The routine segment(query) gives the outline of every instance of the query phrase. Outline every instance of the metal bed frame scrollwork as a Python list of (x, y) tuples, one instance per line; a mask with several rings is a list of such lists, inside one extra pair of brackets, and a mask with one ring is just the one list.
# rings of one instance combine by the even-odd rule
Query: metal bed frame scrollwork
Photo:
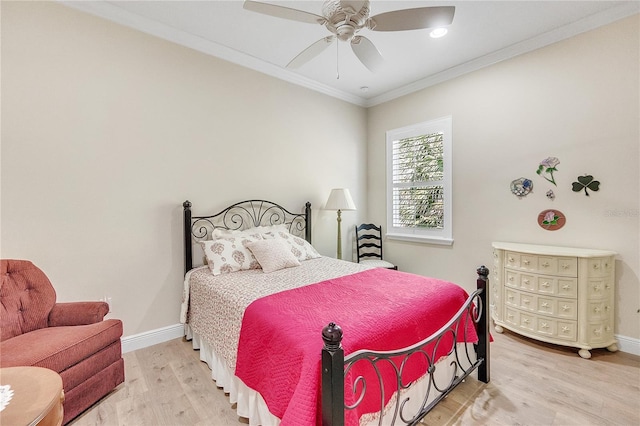
[[(345, 411), (355, 409), (362, 401), (367, 390), (366, 380), (362, 376), (356, 377), (352, 389), (356, 403), (345, 405), (345, 377), (356, 363), (368, 362), (378, 371), (378, 365), (387, 364), (395, 370), (396, 388), (402, 390), (388, 408), (384, 406), (384, 394), (380, 395), (381, 406), (378, 415), (378, 424), (396, 424), (415, 425), (472, 372), (477, 370), (478, 380), (487, 384), (490, 379), (489, 345), (488, 284), (489, 269), (481, 265), (477, 270), (477, 288), (449, 322), (429, 337), (411, 346), (393, 351), (378, 352), (367, 350), (356, 351), (345, 357), (341, 344), (342, 332), (338, 324), (330, 323), (322, 331), (324, 346), (321, 353), (322, 415), (322, 426), (343, 426), (345, 422)], [(185, 274), (193, 268), (192, 242), (208, 238), (215, 229), (240, 230), (251, 227), (285, 224), (291, 233), (303, 237), (311, 244), (311, 204), (307, 202), (303, 213), (293, 213), (275, 203), (264, 200), (249, 200), (236, 203), (212, 215), (204, 216), (192, 216), (190, 201), (183, 202), (184, 221)], [(404, 383), (402, 377), (404, 365), (413, 357), (425, 357), (428, 367), (425, 377), (428, 382), (426, 393), (414, 413), (406, 413), (405, 408), (408, 398), (401, 392), (410, 388), (414, 383)], [(436, 356), (437, 349), (446, 337), (452, 338), (453, 343), (447, 355), (453, 355), (443, 368), (449, 367), (451, 371), (443, 386), (433, 375), (438, 368)], [(479, 339), (470, 343), (466, 331), (469, 321), (473, 321)], [(460, 340), (464, 341), (462, 351), (456, 343)], [(378, 382), (383, 377), (378, 373)]]
[(311, 202), (306, 202), (304, 213), (293, 213), (278, 204), (269, 201), (256, 199), (238, 202), (214, 214), (205, 216), (193, 216), (191, 210), (192, 203), (187, 200), (183, 203), (185, 264), (185, 274), (193, 268), (193, 260), (192, 241), (204, 240), (211, 236), (214, 229), (235, 230), (240, 230), (258, 226), (285, 225), (292, 234), (303, 237), (311, 244)]

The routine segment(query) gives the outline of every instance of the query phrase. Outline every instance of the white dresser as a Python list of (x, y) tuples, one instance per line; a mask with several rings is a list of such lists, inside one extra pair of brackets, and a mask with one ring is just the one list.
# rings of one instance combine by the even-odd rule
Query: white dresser
[(615, 252), (609, 251), (501, 242), (493, 242), (494, 264), (490, 295), (490, 308), (496, 331), (501, 334), (503, 327), (528, 337), (551, 343), (580, 348), (579, 355), (584, 358), (591, 358), (590, 349), (605, 347), (612, 352), (618, 350), (614, 334)]

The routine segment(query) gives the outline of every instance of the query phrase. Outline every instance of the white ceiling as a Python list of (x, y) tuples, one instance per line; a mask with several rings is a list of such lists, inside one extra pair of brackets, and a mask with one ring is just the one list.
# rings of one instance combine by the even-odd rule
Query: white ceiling
[[(282, 19), (244, 10), (242, 0), (212, 1), (61, 1), (67, 5), (221, 58), (362, 106), (371, 106), (555, 42), (640, 12), (640, 1), (632, 1), (371, 1), (371, 16), (387, 11), (428, 6), (452, 5), (456, 7), (455, 17), (447, 35), (440, 39), (429, 38), (429, 30), (393, 32), (377, 32), (364, 29), (360, 32), (374, 43), (385, 59), (384, 65), (374, 74), (359, 62), (346, 42), (336, 43), (300, 68), (293, 70), (285, 68), (289, 61), (312, 43), (330, 34), (323, 26)], [(270, 2), (321, 15), (322, 1), (297, 1)]]

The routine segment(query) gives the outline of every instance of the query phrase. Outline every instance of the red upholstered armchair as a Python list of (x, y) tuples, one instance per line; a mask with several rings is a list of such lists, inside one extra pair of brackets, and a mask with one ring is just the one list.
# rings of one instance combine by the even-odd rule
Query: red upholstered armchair
[(86, 302), (56, 303), (56, 293), (49, 280), (43, 272), (29, 261), (1, 259), (0, 313), (0, 367), (33, 366), (48, 368), (59, 373), (62, 378), (65, 397), (63, 423), (67, 423), (124, 381), (124, 364), (121, 353), (122, 321), (114, 319), (103, 320), (109, 309), (105, 302)]

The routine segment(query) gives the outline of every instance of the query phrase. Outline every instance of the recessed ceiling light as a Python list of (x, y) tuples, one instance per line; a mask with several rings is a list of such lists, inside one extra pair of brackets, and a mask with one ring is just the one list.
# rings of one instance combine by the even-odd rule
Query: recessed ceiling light
[(445, 28), (436, 28), (430, 32), (430, 36), (433, 38), (438, 38), (442, 37), (447, 34), (448, 30)]

